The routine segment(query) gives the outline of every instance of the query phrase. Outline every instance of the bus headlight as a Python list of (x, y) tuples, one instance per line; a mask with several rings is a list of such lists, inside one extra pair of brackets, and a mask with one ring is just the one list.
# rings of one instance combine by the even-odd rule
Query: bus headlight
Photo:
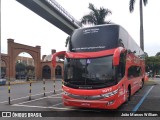
[(66, 95), (67, 95), (71, 94), (65, 91), (62, 92)]
[(111, 97), (112, 96), (118, 93), (118, 89), (111, 92), (100, 95), (103, 96), (105, 98)]

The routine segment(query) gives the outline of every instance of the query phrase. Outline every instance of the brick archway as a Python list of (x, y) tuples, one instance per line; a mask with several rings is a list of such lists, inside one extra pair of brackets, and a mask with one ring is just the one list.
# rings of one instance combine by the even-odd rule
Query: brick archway
[(34, 60), (35, 70), (35, 79), (40, 79), (41, 77), (40, 71), (41, 61), (40, 62), (41, 53), (40, 55), (41, 47), (39, 46), (34, 47), (30, 46), (17, 43), (15, 43), (13, 39), (8, 39), (8, 53), (9, 65), (6, 67), (9, 67), (9, 73), (8, 73), (10, 77), (11, 81), (13, 79), (15, 79), (15, 67), (16, 59), (19, 54), (23, 52), (25, 52), (31, 55)]

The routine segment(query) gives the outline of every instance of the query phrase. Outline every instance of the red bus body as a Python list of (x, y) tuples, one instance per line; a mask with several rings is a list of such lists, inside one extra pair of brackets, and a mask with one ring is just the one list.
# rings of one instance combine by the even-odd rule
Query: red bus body
[[(93, 80), (87, 86), (83, 85), (82, 86), (81, 80), (78, 79), (79, 84), (75, 83), (73, 78), (74, 72), (78, 71), (80, 69), (77, 69), (73, 70), (71, 76), (67, 76), (70, 74), (70, 70), (67, 70), (66, 77), (63, 81), (67, 83), (62, 86), (64, 91), (63, 95), (63, 102), (65, 106), (72, 106), (88, 108), (110, 109), (116, 109), (125, 102), (129, 100), (132, 95), (143, 86), (145, 75), (145, 65), (144, 61), (140, 56), (136, 55), (135, 56), (135, 51), (124, 46), (118, 46), (115, 48), (103, 50), (82, 52), (69, 51), (65, 52), (65, 51), (60, 52), (53, 55), (52, 60), (53, 65), (54, 67), (56, 63), (55, 61), (55, 57), (62, 54), (66, 57), (64, 58), (69, 60), (69, 62), (67, 63), (63, 63), (69, 68), (66, 69), (70, 69), (71, 68), (67, 66), (72, 66), (71, 62), (75, 63), (75, 61), (80, 59), (80, 61), (86, 60), (86, 67), (84, 64), (82, 71), (87, 70), (84, 74), (80, 75), (81, 78), (85, 78), (85, 84), (87, 81)], [(108, 73), (105, 77), (104, 73), (99, 75), (93, 72), (95, 71), (90, 69), (92, 68), (97, 68), (95, 67), (102, 64), (94, 62), (94, 59), (96, 60), (96, 58), (100, 58), (99, 62), (104, 56), (111, 56), (112, 61), (111, 66), (113, 69), (113, 73), (112, 77), (108, 77)], [(104, 86), (101, 84), (97, 87), (95, 82), (99, 82), (97, 81), (105, 82), (103, 83), (107, 85), (107, 87), (98, 87), (100, 86)], [(115, 78), (115, 82), (113, 85), (109, 85), (109, 81), (114, 81)], [(89, 66), (93, 60), (94, 64), (89, 68)], [(99, 69), (96, 70), (102, 71), (99, 73), (103, 73), (104, 72)], [(79, 60), (76, 65), (78, 66), (79, 62)], [(94, 85), (91, 85), (93, 81)], [(85, 62), (80, 62), (81, 64)], [(67, 77), (70, 78), (71, 79), (67, 79)], [(76, 66), (72, 67), (76, 68)], [(72, 81), (72, 83), (68, 82)], [(75, 75), (76, 77), (78, 74)], [(94, 87), (95, 85), (95, 88), (91, 88)], [(89, 69), (90, 73), (88, 71)], [(77, 86), (79, 85), (80, 87)]]

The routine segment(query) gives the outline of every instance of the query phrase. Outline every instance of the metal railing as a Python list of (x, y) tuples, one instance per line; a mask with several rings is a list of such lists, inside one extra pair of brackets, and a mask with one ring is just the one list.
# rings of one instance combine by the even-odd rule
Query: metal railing
[(46, 2), (47, 2), (55, 8), (63, 15), (69, 20), (73, 23), (78, 27), (81, 27), (82, 26), (80, 22), (79, 22), (65, 10), (59, 3), (54, 0), (46, 0)]

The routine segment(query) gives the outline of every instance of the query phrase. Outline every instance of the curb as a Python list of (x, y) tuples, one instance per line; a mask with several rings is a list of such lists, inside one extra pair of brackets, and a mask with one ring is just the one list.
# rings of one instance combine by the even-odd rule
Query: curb
[[(10, 84), (13, 84), (11, 85), (18, 84), (26, 84), (31, 82), (14, 82)], [(33, 83), (32, 80), (31, 83)]]
[[(15, 81), (12, 82), (11, 80), (10, 85), (21, 84), (29, 84), (30, 82), (33, 83), (43, 82), (43, 80), (39, 80), (35, 81), (37, 80), (33, 81), (32, 80), (30, 81), (19, 81), (13, 82)], [(8, 86), (8, 80), (5, 85), (2, 86)], [(57, 81), (61, 81), (61, 79), (57, 79)], [(46, 80), (49, 81), (54, 81), (52, 80)]]
[[(34, 83), (38, 81), (27, 81), (23, 82), (19, 81), (20, 82), (10, 82), (11, 85), (20, 84), (28, 84), (31, 83), (29, 82)], [(6, 86), (8, 86), (8, 82), (6, 82)]]

